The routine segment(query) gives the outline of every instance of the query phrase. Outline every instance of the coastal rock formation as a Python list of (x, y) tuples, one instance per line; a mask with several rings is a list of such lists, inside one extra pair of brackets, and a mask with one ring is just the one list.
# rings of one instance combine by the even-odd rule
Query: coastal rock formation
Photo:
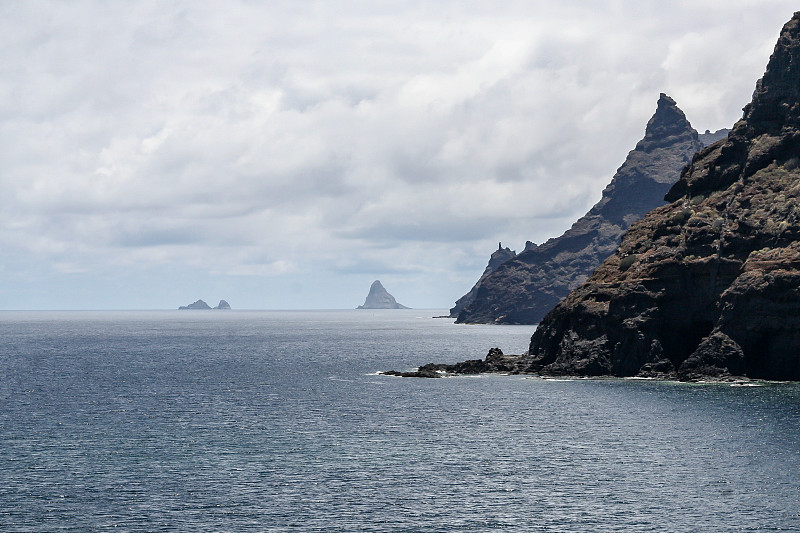
[(443, 364), (431, 363), (421, 366), (415, 371), (408, 372), (400, 371), (386, 371), (381, 374), (403, 377), (437, 378), (447, 374), (470, 374), (493, 373), (514, 373), (519, 372), (520, 356), (516, 355), (505, 355), (500, 348), (491, 348), (484, 360), (469, 360), (453, 364)]
[(200, 299), (193, 303), (186, 306), (181, 306), (177, 309), (182, 310), (209, 310), (213, 309), (230, 310), (231, 308), (227, 301), (221, 299), (217, 306), (213, 308), (209, 306), (206, 302)]
[(398, 303), (392, 295), (388, 293), (379, 280), (375, 280), (372, 284), (364, 304), (356, 308), (359, 309), (409, 309), (409, 308)]
[[(491, 254), (490, 259), (482, 275), (470, 291), (455, 302), (455, 306), (450, 309), (450, 317), (456, 318), (463, 309), (474, 301), (479, 288), (484, 280), (487, 277), (505, 262), (517, 256), (516, 252), (507, 247), (503, 248), (500, 242), (497, 250)], [(529, 245), (536, 246), (529, 242), (525, 245), (527, 250)]]
[(573, 289), (582, 284), (601, 262), (615, 251), (625, 230), (648, 211), (663, 204), (663, 196), (678, 179), (681, 171), (691, 160), (693, 154), (703, 147), (697, 133), (673, 100), (665, 94), (661, 94), (654, 114), (647, 125), (644, 138), (637, 143), (602, 194), (601, 200), (565, 233), (538, 246), (531, 244), (522, 253), (508, 260), (478, 282), (473, 301), (462, 309), (457, 316), (457, 323), (535, 324)]
[(676, 375), (684, 379), (712, 376), (741, 375), (754, 378), (800, 381), (800, 11), (784, 27), (762, 79), (757, 83), (752, 102), (745, 107), (742, 120), (736, 123), (727, 138), (700, 151), (665, 197), (671, 203), (654, 210), (630, 228), (616, 253), (607, 259), (594, 274), (545, 317), (534, 334), (524, 366), (527, 370), (550, 374), (605, 375)]
[(186, 306), (181, 306), (177, 309), (182, 310), (203, 310), (212, 309), (206, 302), (200, 299), (193, 303)]

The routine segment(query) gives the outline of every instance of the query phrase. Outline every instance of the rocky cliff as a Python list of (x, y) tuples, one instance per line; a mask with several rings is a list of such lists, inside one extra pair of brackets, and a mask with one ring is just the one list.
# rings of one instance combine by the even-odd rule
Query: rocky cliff
[[(490, 259), (484, 271), (479, 279), (470, 291), (455, 302), (455, 306), (450, 309), (450, 317), (457, 318), (460, 313), (463, 309), (474, 301), (480, 287), (485, 279), (507, 261), (516, 257), (516, 252), (507, 247), (503, 248), (501, 242), (497, 250), (491, 254)], [(527, 243), (529, 246), (533, 243)]]
[[(654, 114), (647, 125), (644, 138), (637, 143), (602, 194), (601, 200), (563, 235), (538, 246), (526, 246), (526, 250), (483, 277), (476, 286), (473, 301), (462, 309), (457, 316), (457, 323), (535, 324), (573, 289), (583, 283), (602, 261), (615, 251), (625, 230), (648, 211), (664, 203), (663, 196), (680, 177), (680, 172), (703, 145), (685, 115), (667, 95), (661, 94)], [(715, 135), (709, 132), (706, 138), (711, 139)]]
[(800, 11), (784, 27), (762, 79), (758, 81), (752, 102), (744, 108), (743, 119), (736, 123), (728, 137), (700, 151), (667, 195), (668, 205), (657, 208), (629, 229), (616, 253), (602, 264), (586, 283), (575, 290), (542, 321), (533, 336), (524, 369), (553, 374), (606, 375), (628, 376), (643, 375), (691, 377), (735, 375), (782, 380), (800, 380), (800, 127)]
[(407, 309), (409, 308), (396, 302), (395, 298), (385, 289), (379, 280), (375, 280), (371, 286), (368, 294), (363, 305), (357, 307), (357, 309)]

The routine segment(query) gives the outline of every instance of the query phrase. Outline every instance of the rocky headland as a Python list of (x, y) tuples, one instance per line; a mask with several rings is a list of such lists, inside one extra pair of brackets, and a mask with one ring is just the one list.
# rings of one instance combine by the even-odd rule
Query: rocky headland
[(393, 372), (403, 376), (438, 377), (446, 373), (505, 372), (547, 375), (641, 377), (689, 380), (800, 380), (800, 133), (800, 11), (783, 28), (765, 72), (742, 116), (726, 137), (697, 153), (665, 197), (669, 204), (655, 209), (629, 228), (616, 252), (601, 264), (591, 277), (548, 313), (536, 329), (526, 354), (506, 357), (493, 348), (485, 359), (447, 365), (426, 365), (413, 372)]
[(398, 303), (395, 299), (383, 286), (379, 280), (375, 280), (371, 286), (368, 294), (363, 305), (357, 307), (357, 309), (410, 309), (407, 307)]
[(450, 317), (455, 318), (460, 314), (463, 309), (472, 303), (475, 299), (479, 289), (485, 279), (504, 263), (516, 257), (516, 252), (507, 247), (503, 248), (500, 242), (497, 250), (491, 254), (489, 261), (484, 271), (479, 279), (469, 292), (456, 301), (454, 307), (450, 309)]
[(521, 365), (525, 370), (548, 374), (678, 377), (684, 379), (738, 375), (761, 379), (800, 380), (800, 137), (800, 11), (784, 27), (762, 79), (757, 82), (752, 102), (745, 107), (743, 116), (726, 138), (700, 151), (665, 197), (669, 204), (655, 209), (629, 229), (615, 254), (608, 258), (584, 284), (575, 290), (542, 320), (532, 338), (530, 348)]
[(644, 137), (629, 154), (602, 194), (601, 200), (565, 233), (538, 246), (528, 242), (524, 251), (518, 255), (510, 257), (490, 271), (488, 267), (474, 288), (457, 302), (451, 313), (461, 323), (535, 324), (573, 289), (581, 285), (600, 264), (617, 249), (623, 234), (631, 224), (653, 208), (664, 204), (664, 195), (679, 178), (681, 170), (690, 162), (693, 155), (704, 146), (703, 141), (715, 140), (728, 130), (703, 133), (702, 140), (673, 100), (665, 94), (660, 94), (654, 114), (647, 124)]

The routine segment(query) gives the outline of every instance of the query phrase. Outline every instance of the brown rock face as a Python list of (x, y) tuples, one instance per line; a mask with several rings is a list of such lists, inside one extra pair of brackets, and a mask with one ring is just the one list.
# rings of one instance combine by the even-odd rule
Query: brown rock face
[(673, 203), (653, 210), (627, 231), (616, 253), (607, 259), (594, 274), (547, 315), (534, 333), (525, 363), (526, 369), (550, 373), (617, 376), (677, 374), (684, 378), (732, 374), (783, 380), (800, 380), (800, 11), (784, 27), (765, 74), (758, 83), (752, 102), (744, 108), (744, 115), (726, 138), (700, 151), (665, 198)]
[(471, 292), (461, 299), (453, 310), (459, 323), (535, 324), (573, 289), (582, 284), (604, 259), (614, 253), (625, 230), (650, 210), (664, 203), (663, 196), (679, 178), (681, 170), (690, 162), (693, 155), (703, 147), (697, 133), (673, 100), (661, 93), (654, 116), (648, 122), (644, 137), (630, 153), (602, 194), (601, 200), (565, 233), (537, 247), (533, 245), (517, 256), (509, 259), (493, 271), (484, 274)]

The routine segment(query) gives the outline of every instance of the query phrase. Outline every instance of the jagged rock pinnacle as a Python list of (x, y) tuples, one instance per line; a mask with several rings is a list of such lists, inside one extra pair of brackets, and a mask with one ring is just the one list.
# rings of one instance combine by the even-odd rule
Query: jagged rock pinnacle
[(603, 192), (600, 201), (565, 233), (538, 246), (526, 243), (525, 250), (517, 256), (506, 257), (504, 262), (483, 275), (473, 289), (458, 301), (452, 311), (460, 323), (535, 324), (574, 288), (584, 282), (595, 268), (616, 249), (625, 230), (648, 211), (664, 203), (663, 197), (671, 185), (678, 180), (681, 169), (689, 163), (693, 154), (703, 146), (688, 120), (670, 97), (661, 93), (654, 114), (647, 124), (645, 134), (628, 156)]

